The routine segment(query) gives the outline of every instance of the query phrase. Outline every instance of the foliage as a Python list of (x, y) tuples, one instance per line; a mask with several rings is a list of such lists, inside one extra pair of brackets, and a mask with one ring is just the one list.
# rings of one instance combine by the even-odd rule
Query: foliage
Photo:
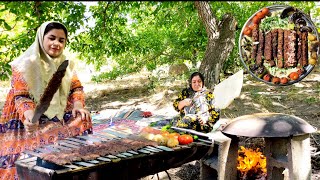
[[(64, 1), (26, 1), (16, 2), (2, 1), (0, 5), (0, 47), (1, 67), (7, 67), (10, 62), (29, 47), (34, 40), (36, 30), (42, 22), (49, 20), (61, 21), (66, 25), (69, 31), (69, 48), (79, 55), (79, 59), (84, 60), (88, 64), (93, 64), (97, 70), (106, 65), (111, 65), (113, 69), (94, 77), (94, 81), (102, 81), (106, 79), (114, 79), (122, 75), (138, 72), (144, 68), (151, 71), (162, 65), (186, 62), (192, 64), (192, 69), (197, 69), (196, 64), (203, 59), (207, 43), (207, 38), (205, 28), (199, 20), (198, 13), (192, 1), (100, 1), (89, 9), (91, 15), (85, 17), (85, 6), (82, 2)], [(308, 13), (312, 12), (316, 16), (320, 14), (319, 8), (315, 8), (315, 3), (310, 1), (305, 2), (265, 1), (250, 1), (242, 2), (236, 1), (224, 2), (210, 1), (213, 12), (219, 20), (226, 13), (230, 13), (237, 18), (239, 28), (236, 34), (236, 40), (239, 39), (241, 29), (249, 17), (261, 8), (275, 4), (288, 4), (296, 7)], [(242, 67), (238, 52), (238, 42), (223, 66), (223, 74), (233, 73)], [(7, 77), (10, 70), (4, 68), (0, 76)], [(88, 24), (89, 20), (94, 22), (94, 25)]]
[(0, 80), (3, 81), (7, 79), (7, 77), (8, 77), (12, 74), (10, 73), (11, 71), (9, 64), (3, 61), (0, 61)]
[(318, 103), (318, 98), (311, 96), (310, 97), (306, 97), (305, 101), (306, 103), (311, 105), (312, 104)]
[[(111, 57), (117, 64), (115, 68), (110, 72), (104, 72), (102, 76), (112, 79), (117, 76), (140, 71), (143, 67), (151, 71), (164, 64), (170, 64), (182, 62), (186, 60), (195, 64), (202, 57), (197, 55), (204, 51), (205, 41), (198, 41), (197, 38), (204, 39), (204, 31), (202, 27), (198, 25), (197, 15), (192, 2), (179, 2), (177, 3), (167, 2), (99, 2), (97, 6), (90, 7), (93, 13), (92, 17), (96, 20), (95, 28), (89, 28), (89, 31), (81, 34), (81, 40), (73, 48), (77, 50), (88, 63), (94, 63), (98, 71), (101, 66), (105, 64), (106, 57)], [(107, 7), (109, 10), (104, 12)]]
[(5, 67), (0, 75), (1, 79), (6, 79), (10, 73), (11, 70), (8, 63), (17, 57), (33, 43), (37, 29), (43, 22), (51, 20), (63, 22), (67, 27), (69, 34), (73, 34), (84, 22), (84, 13), (85, 7), (82, 3), (70, 2), (58, 2), (48, 1), (44, 2), (38, 1), (24, 1), (16, 2), (0, 1), (0, 32), (1, 30), (0, 38), (0, 49), (1, 67)]

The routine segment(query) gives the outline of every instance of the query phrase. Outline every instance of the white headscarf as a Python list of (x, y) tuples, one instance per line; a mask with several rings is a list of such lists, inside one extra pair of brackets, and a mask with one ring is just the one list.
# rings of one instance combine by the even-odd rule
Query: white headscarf
[[(59, 57), (53, 58), (51, 57), (45, 52), (43, 44), (44, 36), (44, 32), (48, 24), (55, 21), (49, 21), (44, 23), (38, 28), (35, 40), (33, 44), (21, 55), (16, 59), (10, 63), (13, 67), (17, 69), (22, 75), (27, 84), (30, 96), (34, 99), (35, 103), (39, 103), (41, 96), (43, 93), (45, 88), (50, 80), (52, 76), (56, 71), (59, 65), (65, 60), (67, 59), (63, 52)], [(52, 118), (56, 115), (59, 119), (63, 118), (65, 107), (66, 109), (67, 100), (70, 89), (74, 65), (72, 61), (69, 61), (69, 64), (67, 68), (60, 87), (54, 95), (54, 96), (47, 111), (44, 113), (47, 117)]]

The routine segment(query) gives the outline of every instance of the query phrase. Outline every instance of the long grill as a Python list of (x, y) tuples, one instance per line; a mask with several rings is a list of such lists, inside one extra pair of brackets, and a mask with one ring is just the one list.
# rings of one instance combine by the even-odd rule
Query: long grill
[(91, 145), (95, 143), (100, 143), (107, 144), (114, 140), (131, 139), (131, 135), (122, 131), (111, 129), (105, 129), (99, 133), (95, 133), (91, 135), (82, 136), (78, 136), (61, 140), (52, 145), (48, 145), (38, 148), (33, 151), (23, 151), (30, 156), (15, 162), (20, 179), (59, 179), (63, 178), (72, 179), (137, 179), (152, 174), (172, 168), (178, 167), (185, 163), (195, 160), (200, 159), (213, 149), (213, 143), (205, 139), (200, 139), (200, 141), (192, 143), (186, 146), (179, 146), (172, 148), (156, 145), (147, 145), (138, 149), (127, 149), (126, 151), (115, 154), (108, 154), (104, 156), (100, 156), (94, 159), (83, 161), (74, 161), (68, 164), (60, 165), (44, 160), (41, 158), (45, 153), (58, 152), (78, 148), (82, 146)]

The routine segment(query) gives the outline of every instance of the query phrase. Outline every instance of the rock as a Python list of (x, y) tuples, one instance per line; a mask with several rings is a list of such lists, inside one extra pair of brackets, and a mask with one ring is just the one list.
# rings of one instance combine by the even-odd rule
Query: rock
[(189, 68), (183, 63), (179, 64), (174, 64), (170, 66), (169, 71), (169, 75), (173, 76), (176, 75), (181, 75), (189, 71)]

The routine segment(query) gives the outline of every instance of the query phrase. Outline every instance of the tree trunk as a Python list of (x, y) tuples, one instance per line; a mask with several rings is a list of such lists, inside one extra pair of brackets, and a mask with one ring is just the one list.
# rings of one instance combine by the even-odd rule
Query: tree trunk
[(215, 85), (219, 83), (220, 77), (220, 72), (224, 62), (230, 54), (235, 44), (235, 34), (237, 23), (234, 17), (229, 14), (225, 14), (220, 22), (217, 22), (217, 19), (211, 9), (210, 4), (206, 1), (195, 1), (195, 7), (197, 8), (199, 17), (202, 22), (205, 26), (208, 39), (208, 42), (204, 58), (201, 63), (199, 70), (205, 77), (205, 84), (207, 88), (213, 89)]
[(40, 2), (42, 1), (35, 1), (34, 8), (35, 13), (40, 21), (41, 14), (41, 10), (39, 8), (42, 3)]

